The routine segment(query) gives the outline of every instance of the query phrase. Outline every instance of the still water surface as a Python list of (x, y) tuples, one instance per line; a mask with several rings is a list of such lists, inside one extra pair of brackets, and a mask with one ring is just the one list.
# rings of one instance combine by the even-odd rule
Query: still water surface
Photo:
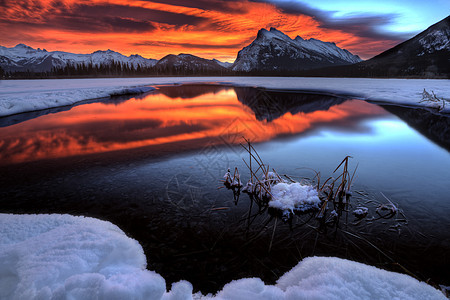
[[(431, 283), (450, 284), (450, 232), (450, 178), (450, 123), (448, 117), (423, 110), (391, 106), (383, 107), (365, 102), (324, 95), (212, 85), (159, 86), (156, 92), (130, 99), (120, 98), (44, 112), (18, 115), (0, 120), (0, 211), (14, 213), (66, 213), (96, 217), (113, 222), (142, 244), (148, 260), (148, 268), (161, 274), (169, 283), (183, 279), (191, 281), (197, 291), (214, 292), (232, 279), (257, 276), (271, 284), (305, 256), (317, 255), (336, 256), (367, 263), (390, 270), (408, 272), (422, 280), (431, 279)], [(221, 188), (220, 180), (228, 167), (238, 167), (244, 182), (249, 178), (243, 160), (249, 155), (239, 146), (244, 136), (252, 141), (262, 159), (279, 173), (296, 178), (313, 177), (311, 167), (327, 179), (345, 156), (351, 155), (350, 168), (357, 168), (351, 209), (344, 223), (320, 233), (313, 217), (305, 216), (296, 218), (292, 230), (280, 220), (276, 222), (266, 213), (260, 213), (244, 193), (235, 203), (232, 191)], [(385, 196), (397, 205), (404, 213), (389, 219), (374, 220), (377, 206), (387, 202)], [(350, 212), (360, 204), (369, 208), (369, 216), (359, 223)]]

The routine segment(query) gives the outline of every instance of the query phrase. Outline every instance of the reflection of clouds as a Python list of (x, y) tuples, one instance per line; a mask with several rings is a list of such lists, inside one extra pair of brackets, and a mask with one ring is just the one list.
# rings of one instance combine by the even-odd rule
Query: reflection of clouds
[[(218, 103), (214, 103), (194, 104), (189, 104), (187, 101), (186, 104), (179, 107), (190, 109), (194, 108), (201, 109), (208, 109), (217, 107)], [(165, 106), (167, 107), (152, 108), (148, 108), (144, 107), (140, 109), (143, 111), (152, 112), (162, 111), (166, 111), (166, 110), (171, 108), (171, 106)], [(234, 107), (239, 108), (241, 107), (239, 103), (224, 103), (219, 105), (221, 106), (219, 107), (230, 107), (231, 110)]]
[[(239, 102), (233, 89), (218, 89), (216, 93), (211, 93), (211, 88), (207, 86), (205, 94), (196, 89), (197, 96), (188, 100), (175, 96), (176, 92), (170, 92), (172, 97), (168, 97), (162, 94), (150, 94), (141, 100), (132, 99), (116, 106), (97, 103), (79, 106), (69, 111), (44, 116), (12, 126), (0, 128), (0, 158), (3, 163), (29, 161), (49, 158), (64, 157), (169, 144), (174, 143), (184, 143), (183, 149), (197, 149), (208, 145), (238, 144), (244, 135), (254, 142), (266, 141), (278, 137), (286, 137), (302, 134), (308, 134), (319, 128), (329, 126), (350, 132), (368, 132), (368, 128), (361, 124), (362, 120), (386, 113), (381, 108), (361, 101), (339, 101), (332, 105), (325, 101), (319, 102), (318, 110), (314, 111), (311, 101), (307, 103), (307, 113), (294, 105), (293, 99), (288, 99), (288, 105), (277, 106), (280, 110), (270, 122), (256, 120), (254, 111)], [(179, 93), (184, 96), (187, 87)], [(180, 87), (171, 87), (175, 90)]]

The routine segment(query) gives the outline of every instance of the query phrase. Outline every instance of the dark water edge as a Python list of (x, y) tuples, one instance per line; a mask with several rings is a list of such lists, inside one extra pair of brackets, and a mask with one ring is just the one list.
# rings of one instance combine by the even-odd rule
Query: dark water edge
[[(269, 284), (274, 284), (278, 278), (307, 256), (334, 256), (357, 261), (389, 270), (412, 275), (431, 284), (449, 284), (450, 242), (440, 233), (436, 236), (422, 233), (416, 226), (403, 226), (400, 233), (390, 229), (395, 222), (391, 220), (373, 225), (364, 224), (343, 226), (338, 231), (331, 227), (325, 235), (310, 227), (317, 225), (309, 215), (295, 219), (293, 231), (278, 219), (273, 241), (272, 237), (275, 221), (268, 222), (270, 217), (266, 214), (257, 217), (249, 227), (247, 220), (250, 204), (248, 197), (242, 194), (237, 207), (229, 190), (215, 190), (220, 185), (212, 179), (206, 182), (212, 189), (201, 189), (202, 180), (195, 180), (186, 171), (168, 179), (175, 187), (167, 189), (167, 179), (142, 178), (143, 171), (127, 175), (129, 182), (120, 182), (115, 178), (122, 172), (129, 172), (131, 162), (125, 164), (92, 166), (87, 170), (75, 171), (65, 167), (64, 162), (60, 162), (64, 170), (53, 170), (39, 179), (33, 174), (21, 173), (23, 179), (30, 183), (26, 186), (13, 183), (18, 177), (11, 176), (8, 181), (2, 176), (2, 189), (0, 194), (2, 213), (65, 213), (93, 217), (109, 221), (117, 225), (129, 236), (140, 242), (147, 257), (148, 268), (164, 276), (169, 289), (171, 283), (184, 279), (190, 281), (195, 289), (206, 293), (218, 291), (229, 281), (246, 277), (259, 277)], [(198, 192), (196, 197), (185, 197), (180, 195), (187, 195)], [(256, 206), (252, 207), (251, 216), (257, 213)], [(376, 207), (369, 207), (373, 216)], [(168, 201), (168, 190), (171, 197), (174, 201)], [(4, 183), (10, 188), (5, 193)], [(174, 183), (176, 179), (180, 183), (178, 188)], [(355, 218), (349, 215), (350, 224)], [(369, 195), (375, 195), (375, 191), (369, 191)], [(151, 179), (156, 182), (151, 183), (145, 182)], [(214, 210), (219, 207), (228, 209)], [(95, 163), (86, 159), (86, 163)], [(97, 184), (92, 184), (96, 177)], [(356, 195), (354, 201), (360, 198)]]
[[(215, 138), (199, 139), (125, 150), (5, 165), (0, 166), (0, 211), (7, 213), (66, 213), (94, 217), (114, 223), (142, 245), (148, 261), (148, 269), (154, 270), (165, 278), (169, 288), (171, 283), (183, 279), (190, 281), (196, 289), (205, 293), (217, 291), (231, 280), (246, 277), (258, 277), (271, 284), (303, 258), (312, 255), (335, 256), (358, 261), (389, 270), (410, 274), (430, 283), (450, 285), (450, 242), (445, 217), (436, 214), (430, 204), (413, 199), (414, 213), (402, 204), (410, 223), (393, 229), (398, 222), (390, 219), (372, 224), (365, 222), (353, 226), (354, 217), (349, 213), (347, 226), (341, 225), (340, 229), (329, 228), (326, 233), (318, 233), (312, 216), (307, 215), (296, 219), (292, 231), (278, 219), (274, 234), (275, 221), (266, 214), (257, 215), (256, 208), (243, 193), (236, 206), (231, 192), (217, 187), (221, 187), (220, 180), (228, 164), (244, 169), (238, 146), (218, 145), (219, 152), (227, 154), (230, 159), (222, 164), (211, 166), (207, 171), (198, 166), (203, 151)], [(236, 93), (243, 104), (250, 108), (258, 121), (271, 122), (288, 112), (293, 115), (313, 111), (327, 111), (330, 107), (344, 103), (345, 99), (336, 98), (320, 100), (323, 95), (313, 95), (312, 101), (307, 101), (304, 94), (297, 97), (283, 93), (271, 93), (238, 87)], [(448, 151), (448, 118), (433, 116), (417, 110), (390, 107), (386, 109), (411, 124), (419, 122), (422, 134)], [(379, 188), (373, 186), (361, 176), (363, 181), (356, 181), (355, 186), (354, 203), (364, 203), (368, 201), (382, 201)], [(283, 134), (268, 142), (256, 143), (257, 147), (266, 158), (277, 144), (291, 144), (305, 134)], [(188, 99), (206, 91), (184, 88), (178, 91), (167, 88), (165, 95)], [(286, 158), (285, 164), (278, 171), (301, 176), (301, 172)], [(386, 188), (390, 193), (401, 198), (410, 187)], [(375, 215), (376, 204), (367, 203), (371, 215)], [(429, 223), (427, 232), (422, 232), (421, 222)], [(333, 170), (340, 161), (334, 160), (329, 167)], [(443, 186), (438, 196), (445, 195), (447, 187)], [(443, 205), (442, 214), (448, 213), (448, 205)], [(329, 144), (329, 152), (339, 150)], [(253, 216), (249, 225), (248, 214)]]
[(402, 119), (410, 126), (435, 143), (450, 152), (450, 115), (439, 113), (439, 112), (424, 108), (408, 108), (391, 105), (380, 105), (386, 110)]

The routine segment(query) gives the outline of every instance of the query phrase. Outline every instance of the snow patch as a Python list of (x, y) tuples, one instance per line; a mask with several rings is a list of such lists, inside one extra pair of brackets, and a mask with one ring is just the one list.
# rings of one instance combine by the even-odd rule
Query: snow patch
[(272, 196), (269, 206), (283, 211), (287, 211), (294, 212), (294, 210), (303, 212), (312, 209), (318, 209), (321, 201), (318, 196), (317, 190), (313, 187), (309, 185), (302, 185), (297, 182), (295, 183), (278, 183), (273, 186), (271, 190)]
[(153, 91), (155, 88), (149, 86), (139, 85), (149, 80), (135, 79), (113, 80), (91, 79), (64, 79), (60, 80), (34, 80), (0, 81), (0, 117), (26, 112), (34, 111), (70, 105), (86, 100), (105, 98), (112, 96), (129, 95), (139, 94)]
[(331, 257), (313, 257), (306, 258), (295, 267), (280, 278), (275, 285), (284, 291), (285, 299), (403, 299), (445, 299), (444, 295), (440, 292), (423, 282), (420, 282), (409, 276), (379, 269), (375, 267), (347, 260)]
[(109, 94), (111, 96), (134, 95), (150, 92), (155, 90), (155, 88), (154, 87), (150, 87), (144, 86), (142, 87), (137, 87), (125, 88), (114, 91)]
[(425, 54), (426, 53), (433, 53), (437, 51), (443, 50), (445, 49), (450, 50), (450, 38), (449, 40), (450, 33), (450, 29), (446, 29), (442, 30), (439, 30), (433, 31), (429, 33), (425, 36), (423, 38), (419, 39), (419, 42), (424, 49), (425, 50), (418, 55), (421, 56)]
[(367, 216), (368, 212), (368, 208), (366, 207), (358, 207), (353, 211), (353, 215), (354, 215), (358, 218), (365, 218), (363, 217)]

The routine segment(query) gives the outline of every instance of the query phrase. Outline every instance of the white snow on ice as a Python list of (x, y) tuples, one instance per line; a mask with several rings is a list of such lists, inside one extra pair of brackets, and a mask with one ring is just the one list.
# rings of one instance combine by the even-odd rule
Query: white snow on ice
[[(0, 80), (0, 117), (19, 113), (69, 105), (80, 101), (107, 97), (113, 94), (119, 94), (128, 88), (161, 84), (196, 82), (221, 82), (244, 86), (253, 86), (271, 89), (284, 89), (323, 92), (347, 96), (358, 99), (389, 102), (407, 105), (424, 106), (431, 106), (435, 105), (425, 102), (419, 103), (422, 99), (422, 93), (425, 88), (429, 92), (433, 91), (440, 98), (450, 99), (450, 80), (406, 79), (379, 79), (357, 78), (329, 78), (271, 77), (172, 77), (168, 78), (124, 78), (102, 79), (68, 79), (46, 80)], [(450, 105), (446, 105), (445, 112), (450, 113)]]
[(165, 282), (163, 278), (154, 272), (146, 270), (146, 258), (142, 248), (138, 242), (129, 238), (116, 226), (110, 223), (91, 218), (78, 217), (66, 215), (12, 215), (0, 214), (0, 299), (144, 299), (161, 298), (165, 290)]
[(189, 282), (183, 281), (172, 284), (171, 291), (166, 291), (165, 281), (160, 275), (146, 269), (146, 260), (142, 248), (138, 242), (128, 237), (116, 226), (108, 222), (90, 218), (65, 215), (22, 215), (0, 214), (0, 299), (166, 299), (352, 299), (446, 299), (442, 293), (432, 287), (409, 276), (383, 270), (367, 265), (333, 257), (316, 257), (306, 258), (279, 279), (275, 285), (266, 285), (260, 278), (246, 278), (230, 282), (214, 295), (192, 294), (193, 288)]
[(358, 218), (362, 218), (366, 216), (368, 213), (368, 208), (366, 207), (358, 207), (354, 210), (353, 211), (353, 215), (354, 215)]
[(119, 79), (108, 80), (102, 79), (63, 79), (61, 80), (0, 80), (0, 116), (5, 116), (19, 113), (39, 110), (69, 105), (85, 100), (109, 97), (112, 95), (149, 92), (155, 88), (144, 86), (146, 81), (139, 81), (139, 79), (129, 80), (124, 81)]
[(298, 182), (294, 183), (285, 183), (281, 182), (274, 185), (271, 190), (272, 198), (269, 202), (269, 206), (275, 208), (279, 209), (283, 211), (287, 211), (294, 212), (294, 208), (303, 212), (312, 208), (319, 208), (320, 201), (317, 190), (313, 186), (307, 185), (302, 185)]

